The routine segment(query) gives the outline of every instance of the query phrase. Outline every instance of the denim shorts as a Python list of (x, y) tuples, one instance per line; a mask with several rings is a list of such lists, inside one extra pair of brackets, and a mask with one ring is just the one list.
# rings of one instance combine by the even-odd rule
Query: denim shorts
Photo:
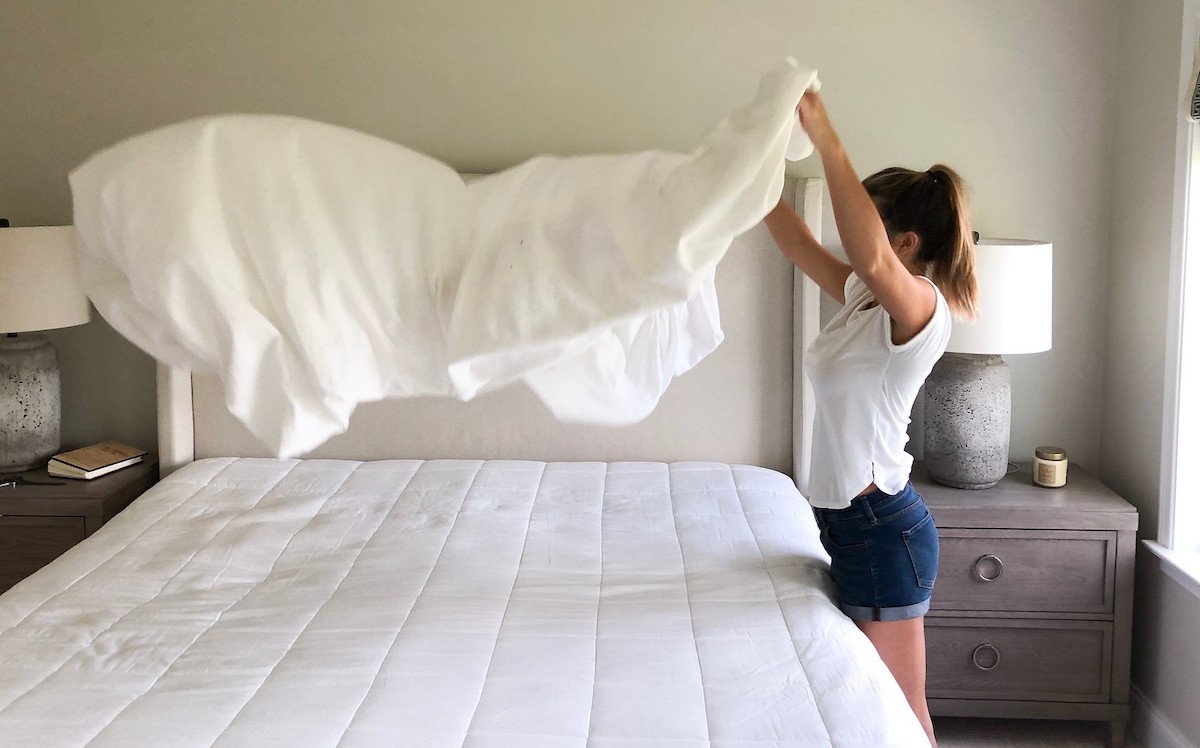
[(893, 621), (921, 617), (928, 611), (938, 567), (939, 543), (936, 526), (923, 500), (910, 483), (896, 495), (877, 490), (857, 498), (845, 509), (814, 509), (822, 544), (830, 556), (833, 580), (841, 598), (840, 607), (852, 620)]

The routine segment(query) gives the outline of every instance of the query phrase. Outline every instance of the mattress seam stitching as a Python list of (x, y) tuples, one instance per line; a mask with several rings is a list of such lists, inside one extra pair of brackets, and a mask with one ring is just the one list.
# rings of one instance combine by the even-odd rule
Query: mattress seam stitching
[(593, 737), (592, 728), (596, 705), (598, 666), (599, 662), (601, 609), (604, 597), (604, 527), (607, 510), (608, 485), (611, 468), (611, 463), (605, 463), (605, 468), (601, 493), (599, 540), (600, 577), (597, 596), (595, 640), (592, 681), (592, 694), (591, 705), (588, 715), (588, 723), (585, 741), (585, 745), (591, 742)]
[(478, 699), (464, 735), (464, 742), (472, 733), (472, 728), (478, 715), (479, 708), (488, 685), (488, 680), (495, 660), (495, 656), (509, 611), (514, 593), (520, 580), (525, 553), (528, 547), (529, 533), (532, 518), (547, 473), (548, 463), (542, 463), (542, 470), (530, 505), (526, 523), (526, 530), (511, 589), (505, 604), (505, 608), (497, 628), (496, 639), (481, 685)]
[[(304, 635), (308, 628), (333, 597), (332, 593), (317, 608), (301, 628), (283, 653), (261, 680), (254, 691), (228, 720), (226, 725), (213, 741), (214, 746), (225, 735), (274, 674), (280, 665), (292, 653), (292, 648)], [(319, 508), (309, 517), (307, 522), (293, 533), (272, 564), (272, 570), (301, 532), (313, 522), (316, 518), (345, 487), (351, 478), (364, 463), (359, 461), (353, 469), (347, 472), (338, 486), (327, 495)], [(225, 613), (243, 600), (260, 587), (256, 583), (249, 591), (218, 615), (215, 625)], [(353, 561), (338, 584), (345, 580), (353, 566)], [(210, 626), (196, 641), (213, 628)], [(264, 580), (271, 574), (269, 570)]]
[[(459, 508), (443, 540), (442, 545), (437, 555), (429, 567), (429, 572), (420, 590), (414, 598), (404, 621), (398, 629), (393, 639), (392, 645), (381, 661), (371, 685), (367, 690), (339, 739), (337, 745), (341, 745), (358, 715), (362, 706), (374, 685), (388, 657), (393, 651), (395, 644), (408, 621), (409, 617), (416, 608), (428, 588), (428, 583), (455, 528), (460, 517), (467, 498), (474, 487), (476, 481), (482, 471), (483, 463), (480, 463), (462, 495)], [(419, 466), (418, 471), (429, 461), (423, 460)], [(397, 504), (403, 495), (403, 491), (397, 498)], [(409, 488), (406, 484), (405, 491)]]
[(704, 669), (695, 627), (695, 620), (692, 597), (688, 575), (688, 567), (682, 539), (679, 532), (678, 515), (676, 511), (676, 498), (673, 481), (673, 468), (668, 463), (667, 468), (668, 494), (671, 508), (672, 521), (674, 526), (677, 544), (679, 548), (685, 592), (689, 613), (689, 623), (691, 630), (693, 647), (696, 655), (697, 670), (700, 676), (700, 687), (705, 719), (705, 740), (709, 747), (713, 745), (711, 720), (704, 674)]

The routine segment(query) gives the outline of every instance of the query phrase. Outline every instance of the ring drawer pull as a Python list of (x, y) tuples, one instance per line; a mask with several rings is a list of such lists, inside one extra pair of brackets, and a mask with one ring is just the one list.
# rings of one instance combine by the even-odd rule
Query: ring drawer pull
[[(976, 647), (973, 651), (971, 658), (974, 665), (981, 671), (988, 671), (992, 670), (998, 666), (1000, 659), (1000, 654), (997, 648), (990, 643), (984, 642)], [(989, 665), (985, 665), (980, 662), (980, 653), (984, 651), (990, 651), (993, 655), (994, 661)]]
[[(992, 582), (997, 580), (1002, 576), (1004, 569), (1004, 564), (1000, 558), (992, 554), (985, 554), (978, 559), (974, 566), (974, 571), (977, 578), (983, 582)], [(989, 576), (984, 573), (984, 564), (990, 561), (995, 567), (995, 571), (993, 575)]]

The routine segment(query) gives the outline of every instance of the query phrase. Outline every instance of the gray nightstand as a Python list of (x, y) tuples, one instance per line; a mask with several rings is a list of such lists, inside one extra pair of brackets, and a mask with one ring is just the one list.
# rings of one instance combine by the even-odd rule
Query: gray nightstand
[(929, 705), (933, 715), (1110, 721), (1112, 746), (1122, 746), (1129, 712), (1129, 680), (1135, 544), (1137, 510), (1079, 467), (1071, 465), (1066, 487), (1051, 489), (1033, 485), (1028, 463), (990, 489), (973, 491), (950, 488), (933, 482), (918, 462), (911, 479), (928, 504), (938, 526), (941, 545), (941, 564), (926, 625)]
[(88, 481), (51, 477), (44, 468), (18, 474), (24, 479), (13, 485), (0, 487), (0, 593), (39, 569), (94, 532), (154, 484), (158, 478), (158, 460), (152, 454), (140, 463)]

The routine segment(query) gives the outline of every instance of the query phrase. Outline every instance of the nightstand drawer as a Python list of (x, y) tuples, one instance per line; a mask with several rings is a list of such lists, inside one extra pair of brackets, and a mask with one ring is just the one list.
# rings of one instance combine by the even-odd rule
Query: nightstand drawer
[(933, 610), (1111, 613), (1113, 609), (1116, 533), (1103, 531), (992, 530), (940, 528), (941, 559), (932, 601)]
[(1038, 701), (1108, 702), (1110, 694), (1112, 625), (1104, 622), (1014, 619), (1001, 622), (966, 619), (926, 618), (926, 634), (928, 658), (927, 691), (930, 698)]
[(14, 515), (16, 516), (0, 516), (0, 592), (4, 591), (42, 567), (85, 538), (85, 520), (81, 517), (47, 517)]

